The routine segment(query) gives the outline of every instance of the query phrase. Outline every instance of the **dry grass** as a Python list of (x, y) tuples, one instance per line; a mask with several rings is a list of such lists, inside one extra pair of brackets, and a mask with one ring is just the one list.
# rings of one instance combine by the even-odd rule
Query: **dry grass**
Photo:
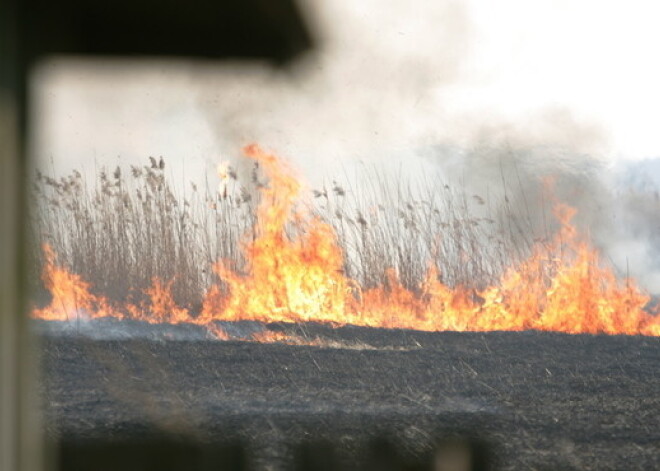
[(221, 258), (234, 260), (241, 266), (241, 255), (237, 241), (250, 231), (254, 221), (254, 207), (247, 193), (236, 195), (218, 194), (208, 188), (201, 191), (193, 184), (186, 195), (177, 195), (166, 178), (164, 161), (151, 158), (150, 165), (139, 167), (132, 166), (127, 174), (118, 167), (111, 173), (101, 169), (96, 180), (91, 186), (77, 170), (67, 177), (54, 179), (38, 173), (33, 186), (32, 227), (36, 242), (33, 246), (34, 260), (41, 260), (40, 243), (49, 243), (55, 250), (59, 261), (91, 283), (95, 290), (115, 300), (139, 299), (155, 277), (173, 281), (172, 287), (174, 298), (180, 305), (193, 308), (200, 305), (205, 287), (212, 281), (211, 263)]
[(529, 254), (534, 232), (529, 230), (529, 221), (503, 200), (495, 203), (477, 194), (469, 194), (440, 180), (413, 182), (379, 172), (373, 169), (356, 181), (343, 186), (334, 182), (331, 190), (324, 189), (313, 193), (317, 201), (314, 211), (333, 225), (345, 254), (347, 274), (366, 288), (386, 283), (385, 271), (393, 267), (405, 287), (416, 291), (431, 264), (437, 268), (443, 282), (449, 286), (464, 286), (480, 288), (495, 281), (504, 270)]
[[(58, 261), (91, 283), (94, 291), (113, 300), (139, 302), (155, 277), (172, 282), (174, 301), (197, 312), (205, 291), (215, 280), (210, 264), (219, 259), (229, 260), (240, 272), (245, 266), (240, 242), (254, 234), (256, 208), (263, 179), (256, 165), (248, 175), (238, 175), (229, 167), (224, 185), (219, 189), (207, 183), (202, 190), (193, 184), (179, 195), (166, 176), (164, 160), (151, 158), (148, 165), (100, 171), (91, 185), (80, 172), (56, 179), (37, 173), (32, 188), (32, 231), (35, 241), (31, 246), (35, 270), (31, 279), (38, 281), (42, 242), (50, 244), (58, 255)], [(408, 182), (374, 171), (364, 178), (314, 190), (309, 210), (334, 227), (345, 256), (345, 273), (364, 288), (387, 283), (386, 270), (394, 267), (405, 287), (417, 290), (430, 264), (437, 267), (444, 283), (479, 288), (495, 280), (504, 269), (528, 253), (532, 242), (527, 219), (504, 201), (497, 204), (480, 195), (471, 195), (438, 181)], [(305, 230), (292, 224), (291, 231)], [(35, 293), (44, 289), (35, 284)]]

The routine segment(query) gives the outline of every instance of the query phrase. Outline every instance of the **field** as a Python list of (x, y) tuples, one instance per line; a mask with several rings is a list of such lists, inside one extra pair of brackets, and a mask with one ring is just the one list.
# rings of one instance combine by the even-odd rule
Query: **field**
[[(390, 441), (404, 460), (425, 460), (439, 440), (467, 438), (496, 469), (660, 469), (660, 316), (651, 296), (614, 264), (592, 234), (589, 217), (558, 198), (571, 193), (559, 182), (553, 189), (538, 179), (526, 185), (501, 171), (499, 189), (475, 195), (459, 182), (408, 181), (368, 171), (365, 179), (307, 189), (286, 162), (254, 145), (245, 148), (240, 171), (225, 163), (218, 168), (218, 181), (184, 190), (169, 183), (163, 159), (150, 158), (150, 164), (100, 172), (91, 182), (79, 172), (57, 179), (37, 173), (32, 190), (30, 272), (33, 326), (42, 335), (43, 384), (47, 434), (67, 451), (108, 439), (147, 449), (144, 440), (165, 435), (210, 445), (242, 443), (252, 469), (290, 469), (303, 444), (332, 444), (338, 464), (322, 459), (323, 466), (297, 469), (364, 469), (376, 440)], [(105, 468), (71, 466), (67, 469), (128, 469), (105, 461)], [(388, 458), (388, 467), (374, 466), (366, 469), (429, 469), (396, 467)]]
[(170, 326), (133, 323), (124, 330), (118, 321), (106, 321), (96, 339), (84, 332), (85, 324), (69, 330), (56, 324), (37, 320), (42, 335), (43, 395), (46, 406), (46, 429), (50, 437), (74, 443), (97, 439), (132, 440), (163, 432), (191, 437), (207, 443), (239, 441), (247, 447), (252, 469), (288, 469), (295, 451), (292, 444), (324, 440), (336, 444), (341, 470), (359, 466), (366, 444), (378, 437), (394, 442), (404, 456), (423, 456), (438, 438), (460, 435), (487, 442), (495, 469), (599, 469), (660, 469), (660, 339), (640, 336), (574, 335), (544, 332), (435, 333), (351, 327), (332, 328), (317, 324), (235, 324), (236, 332), (273, 331), (317, 345), (205, 340), (200, 326)]
[[(513, 207), (503, 180), (504, 199), (494, 202), (438, 182), (416, 186), (410, 182), (389, 180), (375, 173), (347, 197), (347, 191), (334, 181), (332, 189), (308, 190), (285, 161), (253, 144), (243, 149), (252, 166), (250, 186), (243, 186), (235, 170), (225, 162), (219, 169), (220, 188), (200, 194), (194, 184), (192, 197), (177, 197), (164, 176), (165, 161), (151, 158), (151, 166), (131, 167), (132, 179), (125, 180), (120, 166), (110, 175), (102, 169), (96, 187), (89, 187), (79, 171), (59, 181), (38, 173), (33, 187), (32, 230), (35, 242), (32, 246), (33, 318), (57, 321), (108, 317), (155, 323), (189, 323), (208, 326), (227, 321), (319, 323), (428, 331), (513, 331), (530, 330), (660, 336), (660, 316), (656, 316), (651, 296), (613, 265), (585, 231), (573, 224), (578, 209), (558, 200), (550, 188), (538, 192), (534, 212), (526, 204), (523, 218)], [(542, 237), (536, 237), (535, 219), (543, 220)], [(552, 202), (551, 219), (547, 219), (547, 199)], [(231, 337), (216, 328), (218, 338)]]

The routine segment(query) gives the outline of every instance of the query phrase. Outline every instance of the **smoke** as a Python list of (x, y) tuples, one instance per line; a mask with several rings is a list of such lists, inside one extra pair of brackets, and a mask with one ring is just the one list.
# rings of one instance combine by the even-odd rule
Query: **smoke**
[[(648, 180), (634, 182), (642, 170), (636, 169), (627, 178), (621, 165), (615, 165), (586, 153), (581, 154), (568, 147), (557, 145), (498, 145), (490, 140), (468, 148), (440, 147), (427, 151), (428, 158), (438, 161), (448, 181), (459, 182), (468, 195), (476, 194), (484, 197), (502, 213), (497, 219), (503, 230), (514, 231), (509, 225), (512, 218), (518, 221), (514, 229), (523, 231), (520, 235), (521, 242), (549, 238), (557, 229), (558, 223), (552, 215), (552, 206), (558, 202), (567, 203), (578, 210), (573, 222), (580, 231), (591, 239), (592, 243), (602, 251), (605, 259), (614, 265), (620, 276), (635, 278), (646, 290), (655, 295), (660, 294), (660, 246), (656, 238), (660, 227), (660, 200), (657, 183)], [(486, 210), (476, 204), (471, 210), (475, 212)]]
[[(655, 200), (649, 202), (631, 190), (615, 189), (620, 179), (611, 163), (621, 146), (606, 123), (586, 111), (577, 97), (590, 96), (595, 83), (584, 78), (596, 77), (600, 70), (591, 71), (569, 57), (562, 63), (561, 53), (573, 47), (601, 56), (594, 45), (562, 43), (584, 32), (571, 21), (562, 40), (553, 28), (563, 21), (561, 8), (547, 11), (555, 25), (548, 29), (537, 15), (528, 25), (513, 24), (508, 32), (504, 13), (484, 7), (482, 3), (447, 0), (436, 2), (363, 2), (308, 0), (303, 6), (320, 42), (316, 51), (285, 71), (242, 65), (203, 74), (205, 85), (200, 87), (199, 102), (215, 131), (221, 155), (235, 155), (238, 147), (255, 140), (294, 161), (313, 185), (351, 171), (355, 165), (371, 164), (392, 173), (404, 171), (412, 181), (431, 168), (449, 182), (459, 184), (469, 193), (485, 197), (522, 218), (532, 237), (547, 237), (552, 228), (552, 201), (563, 201), (579, 209), (576, 221), (580, 229), (588, 233), (623, 275), (636, 276), (649, 291), (660, 292), (660, 251), (653, 238)], [(510, 53), (541, 67), (530, 72), (525, 64), (506, 57)], [(523, 16), (531, 14), (523, 5), (513, 2)], [(531, 39), (537, 50), (526, 50), (525, 39)], [(572, 81), (566, 76), (572, 66), (576, 75)], [(548, 192), (547, 181), (552, 179), (552, 195)]]
[[(40, 158), (53, 156), (59, 173), (58, 159), (69, 162), (115, 166), (117, 156), (132, 164), (151, 155), (165, 157), (168, 170), (182, 182), (213, 173), (217, 163), (238, 156), (241, 146), (255, 141), (290, 160), (315, 188), (367, 165), (414, 182), (437, 175), (470, 193), (489, 198), (493, 208), (506, 198), (509, 209), (525, 219), (529, 231), (542, 238), (549, 230), (551, 201), (543, 188), (548, 176), (554, 181), (554, 197), (578, 207), (577, 221), (621, 271), (636, 277), (651, 291), (660, 292), (660, 253), (655, 240), (658, 200), (631, 180), (624, 180), (616, 159), (660, 156), (660, 137), (655, 128), (660, 97), (655, 91), (660, 80), (660, 67), (652, 60), (660, 35), (648, 2), (633, 0), (624, 6), (587, 0), (575, 2), (504, 0), (495, 3), (482, 0), (397, 1), (299, 0), (319, 46), (286, 69), (274, 69), (264, 64), (150, 64), (122, 69), (117, 62), (102, 66), (44, 67), (46, 80), (37, 80), (34, 116), (45, 121), (36, 134), (35, 152)], [(249, 173), (242, 158), (231, 163), (244, 175)]]
[(256, 140), (294, 160), (312, 180), (320, 173), (337, 173), (340, 169), (337, 164), (360, 160), (375, 161), (382, 166), (386, 160), (408, 159), (413, 148), (424, 142), (432, 143), (446, 120), (443, 110), (435, 106), (434, 89), (460, 80), (470, 41), (470, 26), (466, 11), (461, 2), (447, 1), (424, 7), (395, 2), (384, 8), (379, 2), (330, 2), (314, 1), (305, 6), (318, 34), (319, 49), (288, 70), (280, 71), (241, 65), (206, 75), (207, 83), (199, 101), (217, 131), (219, 148), (230, 156), (245, 142)]

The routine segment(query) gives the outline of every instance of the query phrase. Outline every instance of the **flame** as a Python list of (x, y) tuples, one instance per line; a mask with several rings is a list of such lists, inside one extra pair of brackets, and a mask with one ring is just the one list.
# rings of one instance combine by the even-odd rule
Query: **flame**
[[(350, 281), (342, 275), (343, 254), (337, 243), (332, 227), (319, 219), (302, 214), (294, 208), (301, 186), (290, 170), (274, 156), (266, 153), (256, 146), (250, 146), (245, 149), (246, 155), (258, 162), (269, 178), (269, 186), (263, 187), (261, 203), (257, 209), (258, 225), (255, 239), (243, 243), (243, 249), (249, 263), (247, 275), (242, 275), (233, 270), (226, 261), (215, 263), (214, 270), (228, 287), (229, 295), (224, 298), (217, 287), (211, 290), (206, 299), (201, 316), (205, 321), (216, 320), (246, 320), (298, 322), (303, 321), (334, 322), (346, 323), (347, 301), (350, 296)], [(287, 222), (295, 220), (298, 226), (306, 230), (292, 236), (286, 234)]]
[(72, 273), (65, 268), (57, 265), (55, 251), (46, 243), (43, 247), (45, 259), (45, 264), (42, 276), (45, 286), (50, 292), (52, 298), (49, 305), (41, 309), (36, 309), (32, 312), (33, 317), (49, 320), (65, 321), (93, 317), (115, 317), (120, 319), (124, 317), (121, 313), (113, 309), (105, 298), (91, 294), (89, 290), (90, 285), (82, 279), (79, 275)]
[[(173, 299), (171, 291), (173, 279), (166, 283), (157, 278), (152, 279), (152, 286), (146, 289), (147, 301), (139, 304), (125, 303), (121, 306), (115, 306), (104, 297), (93, 294), (90, 290), (91, 286), (78, 275), (57, 264), (57, 258), (53, 250), (48, 244), (44, 244), (45, 264), (42, 276), (45, 286), (50, 292), (52, 300), (47, 307), (34, 309), (31, 314), (35, 318), (54, 321), (68, 321), (100, 318), (133, 319), (154, 324), (166, 322), (174, 324), (185, 323), (201, 324), (202, 318), (192, 316), (188, 310), (177, 305)], [(221, 340), (229, 340), (230, 336), (218, 325), (204, 323), (211, 337)]]
[[(618, 280), (611, 267), (600, 261), (599, 254), (571, 223), (576, 211), (569, 206), (557, 204), (554, 211), (561, 228), (550, 242), (536, 245), (529, 257), (505, 272), (498, 282), (480, 291), (464, 287), (450, 287), (440, 282), (440, 275), (434, 265), (428, 268), (424, 282), (414, 291), (403, 286), (394, 269), (387, 270), (385, 284), (365, 290), (343, 273), (344, 256), (332, 226), (299, 207), (301, 184), (287, 164), (253, 144), (244, 149), (245, 155), (259, 164), (268, 178), (268, 186), (262, 186), (254, 234), (242, 242), (242, 249), (248, 264), (240, 271), (228, 261), (219, 261), (212, 267), (222, 282), (208, 288), (201, 313), (192, 313), (174, 303), (170, 288), (172, 283), (156, 279), (145, 293), (149, 301), (139, 305), (114, 306), (102, 297), (90, 294), (88, 283), (57, 264), (53, 250), (45, 245), (44, 281), (53, 296), (50, 306), (32, 311), (34, 317), (53, 320), (66, 320), (76, 316), (134, 318), (150, 322), (193, 323), (204, 325), (219, 339), (230, 338), (215, 321), (312, 322), (435, 331), (543, 330), (571, 333), (660, 335), (660, 316), (644, 311), (650, 300), (631, 279)], [(302, 343), (283, 334), (269, 333), (254, 336), (253, 341)], [(229, 167), (223, 164), (217, 172), (226, 182)]]
[(153, 278), (151, 286), (144, 291), (148, 298), (147, 302), (143, 303), (139, 306), (132, 304), (128, 304), (126, 308), (130, 313), (132, 318), (152, 323), (157, 323), (166, 322), (175, 324), (189, 322), (194, 322), (194, 318), (190, 314), (188, 310), (177, 305), (172, 296), (171, 287), (175, 279), (165, 282), (157, 278)]

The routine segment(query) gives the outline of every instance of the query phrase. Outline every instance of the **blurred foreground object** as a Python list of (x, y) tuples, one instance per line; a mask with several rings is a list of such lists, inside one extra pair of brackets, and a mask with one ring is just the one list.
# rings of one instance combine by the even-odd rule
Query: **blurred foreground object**
[(283, 64), (310, 48), (313, 41), (293, 0), (195, 0), (188, 2), (137, 0), (100, 1), (70, 0), (51, 2), (44, 0), (2, 0), (0, 7), (0, 468), (4, 471), (41, 469), (42, 465), (38, 413), (34, 372), (25, 306), (24, 233), (25, 199), (23, 182), (27, 165), (26, 143), (29, 103), (27, 82), (31, 68), (40, 59), (51, 55), (140, 56), (216, 59), (237, 58), (266, 60), (276, 64)]
[(135, 56), (171, 56), (184, 58), (237, 59), (261, 59), (284, 64), (311, 47), (311, 37), (293, 0), (193, 0), (188, 2), (144, 0), (117, 0), (110, 2), (99, 0), (64, 0), (57, 2), (42, 0), (26, 0), (21, 4), (25, 15), (22, 22), (23, 35), (20, 41), (29, 61), (52, 54)]
[[(121, 441), (105, 443), (91, 442), (64, 443), (60, 451), (59, 468), (63, 471), (113, 471), (117, 470), (140, 471), (144, 470), (175, 471), (183, 469), (191, 471), (242, 471), (250, 469), (249, 447), (237, 443), (211, 444), (171, 437), (162, 436), (142, 441)], [(364, 446), (350, 462), (339, 460), (343, 446), (327, 442), (292, 444), (293, 463), (290, 468), (276, 467), (272, 469), (292, 469), (296, 471), (483, 471), (495, 469), (488, 464), (490, 460), (485, 446), (475, 440), (455, 439), (441, 439), (432, 450), (414, 458), (407, 457), (398, 450), (396, 445), (385, 440), (378, 440)]]

